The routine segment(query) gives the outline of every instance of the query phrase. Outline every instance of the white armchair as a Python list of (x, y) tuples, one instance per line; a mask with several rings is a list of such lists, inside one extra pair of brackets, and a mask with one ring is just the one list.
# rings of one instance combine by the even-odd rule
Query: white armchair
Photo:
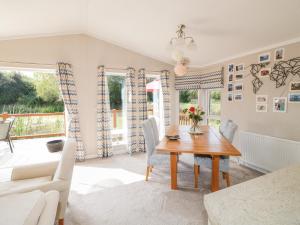
[(62, 225), (64, 224), (64, 216), (67, 205), (67, 203), (75, 160), (76, 141), (73, 139), (68, 139), (65, 144), (62, 152), (62, 156), (60, 162), (53, 162), (36, 164), (32, 165), (20, 166), (13, 168), (12, 174), (10, 182), (6, 182), (0, 183), (0, 196), (16, 193), (27, 192), (35, 190), (40, 190), (44, 192), (47, 192), (51, 190), (57, 190), (59, 193), (59, 202), (57, 214), (56, 218), (59, 220), (59, 224)]

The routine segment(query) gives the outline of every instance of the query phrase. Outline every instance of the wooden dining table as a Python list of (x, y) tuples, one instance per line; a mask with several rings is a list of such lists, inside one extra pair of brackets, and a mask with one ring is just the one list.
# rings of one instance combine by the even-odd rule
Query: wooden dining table
[(204, 134), (193, 135), (189, 134), (189, 126), (173, 126), (165, 133), (168, 135), (179, 135), (181, 139), (175, 140), (170, 140), (166, 137), (160, 142), (156, 148), (157, 153), (161, 153), (170, 154), (170, 162), (171, 184), (171, 189), (177, 189), (177, 171), (178, 155), (186, 153), (196, 155), (208, 155), (212, 157), (212, 167), (211, 190), (213, 192), (219, 190), (219, 161), (221, 156), (240, 156), (241, 154), (236, 148), (215, 129), (209, 126), (200, 126)]

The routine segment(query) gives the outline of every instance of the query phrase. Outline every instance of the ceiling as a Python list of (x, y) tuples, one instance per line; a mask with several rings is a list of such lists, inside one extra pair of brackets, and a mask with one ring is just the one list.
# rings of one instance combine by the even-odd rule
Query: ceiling
[(0, 0), (0, 39), (6, 39), (65, 34), (72, 34), (83, 33), (120, 46), (139, 53), (165, 62), (174, 64), (171, 58), (170, 50), (167, 46), (170, 38), (174, 36), (178, 24), (183, 23), (187, 25), (186, 33), (194, 37), (198, 49), (186, 53), (190, 59), (191, 65), (200, 67), (271, 45), (300, 37), (300, 0), (294, 0), (178, 0), (22, 0)]

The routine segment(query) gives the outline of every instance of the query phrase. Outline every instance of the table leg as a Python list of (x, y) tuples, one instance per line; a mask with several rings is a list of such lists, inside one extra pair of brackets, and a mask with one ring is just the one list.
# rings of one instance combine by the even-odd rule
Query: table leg
[(177, 161), (178, 157), (177, 153), (175, 153), (171, 152), (170, 155), (170, 165), (171, 181), (171, 189), (177, 189)]
[(211, 187), (211, 191), (214, 192), (219, 190), (219, 161), (220, 157), (218, 156), (212, 156), (212, 172)]

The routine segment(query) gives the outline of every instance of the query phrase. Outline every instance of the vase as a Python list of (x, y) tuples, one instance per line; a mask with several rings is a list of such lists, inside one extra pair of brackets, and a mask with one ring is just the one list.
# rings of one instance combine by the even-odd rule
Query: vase
[(199, 121), (193, 121), (193, 123), (190, 128), (189, 133), (192, 134), (202, 134), (203, 132), (199, 124)]

